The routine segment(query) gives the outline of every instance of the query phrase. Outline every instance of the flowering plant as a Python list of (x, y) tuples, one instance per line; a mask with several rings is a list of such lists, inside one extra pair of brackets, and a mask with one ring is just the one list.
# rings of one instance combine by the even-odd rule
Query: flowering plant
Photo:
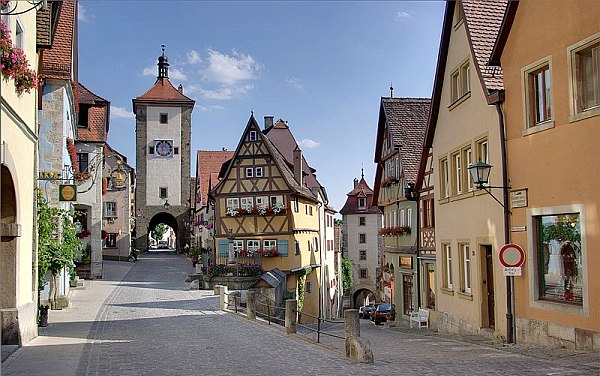
[(76, 173), (79, 172), (79, 167), (77, 159), (77, 152), (74, 143), (73, 139), (72, 139), (68, 137), (66, 139), (66, 145), (69, 156), (72, 164), (72, 168)]
[(29, 93), (31, 89), (37, 87), (38, 80), (38, 76), (35, 70), (29, 68), (29, 63), (22, 49), (13, 46), (10, 36), (10, 31), (4, 22), (0, 20), (0, 68), (2, 72), (2, 76), (6, 79), (12, 77), (18, 94), (20, 94), (24, 91)]
[(102, 240), (106, 240), (108, 237), (108, 232), (104, 230), (101, 231), (101, 236)]
[(225, 276), (229, 274), (233, 274), (237, 272), (239, 276), (254, 276), (261, 275), (263, 271), (261, 266), (257, 264), (218, 264), (214, 265), (210, 265), (206, 267), (202, 267), (202, 273), (207, 275), (208, 277), (219, 276)]
[(103, 182), (102, 189), (102, 194), (103, 196), (107, 194), (108, 188), (108, 179), (110, 178), (106, 177), (108, 178), (102, 178), (102, 184)]
[(86, 229), (87, 230), (82, 230), (82, 231), (76, 234), (76, 236), (80, 239), (82, 239), (91, 235), (91, 233), (90, 231)]
[(397, 183), (399, 181), (393, 176), (388, 176), (383, 182), (382, 180), (381, 186), (384, 187), (388, 187), (392, 185)]
[(386, 236), (395, 236), (410, 235), (411, 233), (411, 227), (409, 226), (401, 226), (399, 227), (386, 227), (382, 228), (379, 232), (379, 235)]
[(262, 207), (257, 207), (257, 206), (242, 208), (233, 208), (231, 207), (227, 208), (226, 213), (227, 216), (235, 217), (241, 215), (261, 215), (261, 216), (278, 214), (285, 212), (285, 206), (279, 204), (275, 204), (277, 205)]
[(263, 257), (274, 257), (279, 256), (279, 252), (274, 248), (270, 249), (259, 249), (255, 252), (258, 254), (262, 256)]

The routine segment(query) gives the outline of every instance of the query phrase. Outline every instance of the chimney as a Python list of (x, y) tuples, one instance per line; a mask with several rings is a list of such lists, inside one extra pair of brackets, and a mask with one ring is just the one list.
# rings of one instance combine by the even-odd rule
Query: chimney
[(264, 116), (264, 125), (265, 129), (269, 129), (268, 128), (273, 126), (273, 124), (274, 116)]
[(181, 93), (182, 93), (183, 95), (184, 91), (182, 84), (179, 85), (177, 90)]
[(304, 186), (303, 178), (302, 165), (302, 151), (297, 147), (296, 147), (293, 152), (293, 165), (294, 169), (293, 170), (294, 176), (296, 180), (300, 186)]
[(354, 188), (356, 188), (358, 184), (358, 179), (356, 178), (354, 178), (353, 182)]

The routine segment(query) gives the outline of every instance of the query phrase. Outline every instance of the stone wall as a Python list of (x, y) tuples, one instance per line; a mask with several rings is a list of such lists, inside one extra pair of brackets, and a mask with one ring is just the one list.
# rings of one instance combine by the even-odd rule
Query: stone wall
[(573, 327), (568, 327), (549, 322), (518, 317), (516, 319), (516, 343), (526, 343), (544, 347), (557, 347), (589, 351), (600, 351), (600, 333), (585, 330)]

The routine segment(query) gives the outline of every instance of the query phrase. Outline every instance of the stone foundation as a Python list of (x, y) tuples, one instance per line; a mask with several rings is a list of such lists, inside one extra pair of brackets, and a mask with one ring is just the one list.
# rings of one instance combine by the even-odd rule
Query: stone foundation
[(536, 345), (542, 347), (556, 347), (589, 351), (600, 351), (600, 333), (573, 327), (569, 327), (549, 322), (536, 320), (527, 318), (516, 318), (516, 339), (517, 343), (524, 343)]
[(18, 308), (10, 309), (4, 309), (0, 310), (0, 322), (2, 326), (2, 345), (16, 345), (21, 346), (34, 338), (38, 335), (38, 329), (36, 317), (36, 313), (34, 309), (34, 303), (30, 302)]

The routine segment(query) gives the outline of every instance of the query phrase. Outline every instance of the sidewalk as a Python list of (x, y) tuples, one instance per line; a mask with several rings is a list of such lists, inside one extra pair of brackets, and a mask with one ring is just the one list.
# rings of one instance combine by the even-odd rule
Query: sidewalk
[[(34, 339), (13, 353), (1, 364), (2, 375), (20, 374), (33, 375), (42, 373), (47, 374), (74, 375), (85, 344), (90, 342), (88, 334), (104, 302), (127, 274), (134, 264), (114, 261), (104, 261), (104, 278), (100, 280), (85, 280), (83, 288), (72, 289), (70, 296), (71, 304), (66, 310), (49, 311), (49, 327), (39, 328), (39, 335)], [(48, 370), (50, 359), (52, 370)]]

